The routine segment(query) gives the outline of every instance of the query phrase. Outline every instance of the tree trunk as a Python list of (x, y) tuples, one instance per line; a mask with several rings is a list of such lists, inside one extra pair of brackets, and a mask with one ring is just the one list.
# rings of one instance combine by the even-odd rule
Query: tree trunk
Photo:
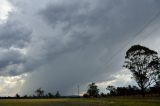
[(142, 97), (145, 97), (145, 90), (142, 86), (141, 93)]

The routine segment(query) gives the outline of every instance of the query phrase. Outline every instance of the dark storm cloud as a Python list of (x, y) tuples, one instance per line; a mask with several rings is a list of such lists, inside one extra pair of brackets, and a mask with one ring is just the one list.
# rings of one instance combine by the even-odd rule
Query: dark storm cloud
[[(123, 36), (128, 32), (134, 31), (134, 30), (138, 29), (137, 26), (140, 26), (151, 18), (150, 16), (152, 16), (158, 11), (154, 11), (158, 8), (158, 5), (154, 4), (155, 3), (148, 0), (144, 2), (143, 0), (138, 2), (137, 4), (137, 1), (127, 1), (123, 0), (121, 1), (117, 0), (113, 1), (109, 0), (101, 0), (101, 2), (96, 1), (96, 0), (92, 1), (88, 0), (89, 1), (84, 1), (75, 0), (68, 2), (64, 1), (63, 3), (57, 4), (50, 4), (43, 10), (40, 13), (47, 23), (53, 27), (54, 28), (57, 26), (61, 25), (63, 30), (67, 32), (68, 30), (71, 31), (79, 27), (82, 31), (86, 31), (92, 33), (92, 36), (104, 36), (109, 37), (114, 36), (114, 38), (118, 36)], [(103, 31), (105, 35), (99, 34), (101, 35), (93, 35), (95, 34), (91, 32), (93, 31), (93, 32), (97, 31), (97, 33), (103, 33)], [(155, 5), (153, 6), (150, 5)]]
[(7, 21), (7, 23), (0, 25), (0, 47), (3, 48), (8, 48), (12, 47), (23, 48), (27, 45), (30, 40), (31, 36), (29, 35), (31, 35), (31, 31), (24, 27), (20, 23), (9, 21)]
[[(69, 90), (78, 83), (81, 84), (85, 84), (92, 81), (98, 82), (113, 79), (109, 76), (120, 70), (122, 66), (124, 56), (123, 55), (125, 51), (118, 53), (120, 55), (109, 66), (105, 65), (108, 64), (110, 57), (125, 44), (128, 40), (133, 39), (136, 35), (145, 25), (149, 21), (157, 14), (160, 9), (157, 1), (144, 0), (138, 1), (140, 0), (100, 0), (72, 0), (68, 1), (64, 0), (44, 1), (35, 1), (27, 0), (29, 1), (12, 0), (12, 4), (19, 9), (20, 13), (18, 13), (13, 17), (21, 23), (25, 25), (27, 24), (33, 31), (31, 34), (31, 40), (27, 37), (23, 35), (29, 34), (29, 31), (23, 30), (14, 31), (12, 32), (17, 38), (17, 42), (12, 41), (12, 36), (11, 39), (13, 46), (27, 48), (27, 53), (24, 60), (22, 71), (13, 71), (12, 72), (18, 73), (27, 72), (31, 72), (26, 80), (25, 84), (23, 87), (23, 92), (29, 92), (40, 87), (44, 88), (48, 91), (58, 90), (65, 91)], [(23, 40), (29, 45), (25, 46), (17, 46), (18, 41)], [(4, 47), (10, 47), (11, 44), (5, 44)], [(107, 77), (101, 77), (106, 73)], [(129, 45), (126, 45), (126, 49)]]
[[(40, 11), (39, 13), (47, 24), (51, 26), (53, 30), (53, 34), (47, 37), (43, 37), (46, 39), (41, 41), (44, 41), (43, 48), (39, 48), (46, 50), (43, 55), (47, 59), (53, 59), (59, 55), (69, 52), (71, 52), (88, 47), (93, 48), (96, 52), (96, 49), (101, 48), (100, 50), (106, 49), (110, 49), (106, 55), (110, 56), (110, 54), (126, 40), (134, 38), (135, 34), (157, 13), (159, 8), (156, 2), (146, 1), (139, 1), (137, 4), (137, 1), (124, 1), (126, 0), (119, 1), (103, 0), (99, 3), (97, 0), (91, 1), (84, 1), (74, 0), (69, 2), (64, 1), (59, 3), (52, 3), (48, 4), (45, 8)], [(57, 33), (56, 29), (59, 29), (61, 33)], [(88, 53), (92, 50), (85, 52)], [(37, 49), (35, 48), (33, 51)]]
[[(35, 46), (37, 48), (31, 48), (31, 54), (37, 51), (42, 51), (38, 55), (34, 60), (39, 60), (38, 62), (32, 61), (35, 63), (27, 62), (32, 64), (34, 68), (39, 71), (33, 73), (27, 80), (26, 85), (24, 88), (32, 85), (33, 88), (42, 87), (48, 91), (51, 90), (51, 91), (59, 89), (59, 90), (64, 91), (71, 90), (71, 88), (79, 83), (83, 84), (94, 81), (102, 81), (112, 79), (110, 75), (120, 70), (122, 64), (123, 56), (121, 52), (121, 57), (116, 58), (116, 60), (110, 66), (106, 66), (111, 56), (124, 44), (130, 39), (134, 39), (135, 35), (139, 30), (143, 28), (146, 23), (152, 19), (152, 17), (156, 15), (159, 10), (159, 8), (156, 2), (147, 0), (137, 1), (116, 0), (114, 1), (110, 0), (92, 1), (85, 1), (73, 0), (71, 1), (63, 1), (56, 3), (54, 2), (49, 4), (38, 12), (38, 15), (42, 17), (42, 21), (46, 22), (46, 24), (50, 26), (53, 31), (52, 33), (48, 33), (49, 36), (44, 36), (44, 39), (41, 39), (43, 44)], [(107, 74), (106, 78), (100, 76)], [(29, 83), (32, 79), (34, 85)], [(39, 66), (36, 69), (35, 66)]]
[[(137, 1), (129, 1), (121, 0), (123, 1), (114, 0), (116, 1), (106, 0), (101, 0), (101, 2), (95, 1), (97, 0), (91, 1), (85, 1), (72, 0), (74, 1), (67, 2), (65, 1), (61, 3), (57, 4), (51, 4), (51, 3), (43, 10), (40, 13), (45, 21), (55, 29), (55, 28), (60, 27), (63, 33), (62, 34), (64, 35), (57, 35), (62, 37), (71, 40), (66, 43), (68, 44), (72, 42), (82, 42), (83, 45), (83, 40), (89, 44), (89, 43), (98, 42), (97, 44), (101, 44), (110, 49), (113, 48), (113, 40), (115, 44), (115, 47), (118, 43), (118, 45), (125, 40), (135, 38), (133, 34), (144, 26), (144, 23), (147, 23), (158, 11), (158, 5), (155, 4), (155, 2), (147, 1)], [(70, 45), (67, 49), (76, 48), (78, 47), (73, 47), (78, 43), (74, 43), (74, 45)], [(88, 38), (89, 39), (83, 39), (79, 41), (79, 37), (82, 37), (80, 36)], [(84, 44), (86, 46), (85, 42)], [(155, 6), (150, 6), (153, 5)], [(73, 40), (71, 39), (74, 38)]]
[(23, 56), (20, 55), (22, 54), (17, 51), (13, 50), (8, 50), (6, 51), (2, 51), (0, 54), (0, 61), (1, 65), (0, 63), (0, 68), (3, 68), (9, 65), (23, 63), (24, 61), (24, 60)]
[(32, 31), (28, 28), (22, 23), (18, 20), (14, 20), (13, 18), (14, 18), (16, 14), (9, 13), (8, 18), (6, 21), (6, 22), (0, 24), (0, 76), (12, 76), (19, 75), (25, 73), (24, 65), (26, 60), (25, 50), (31, 40), (31, 37)]
[(0, 55), (0, 75), (3, 76), (13, 76), (24, 73), (22, 72), (23, 70), (19, 68), (23, 68), (20, 66), (23, 65), (25, 62), (25, 56), (23, 54), (16, 50), (1, 50)]

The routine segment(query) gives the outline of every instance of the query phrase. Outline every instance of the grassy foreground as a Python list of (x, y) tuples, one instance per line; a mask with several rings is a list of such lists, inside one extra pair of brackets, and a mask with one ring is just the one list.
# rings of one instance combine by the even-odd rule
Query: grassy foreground
[(160, 106), (160, 98), (142, 98), (122, 97), (110, 97), (108, 98), (92, 98), (87, 99), (83, 98), (77, 99), (0, 99), (0, 106)]

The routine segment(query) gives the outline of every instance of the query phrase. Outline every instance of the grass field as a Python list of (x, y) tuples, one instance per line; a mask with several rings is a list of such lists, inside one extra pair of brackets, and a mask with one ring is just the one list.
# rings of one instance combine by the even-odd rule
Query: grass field
[(0, 106), (160, 106), (160, 98), (138, 98), (128, 97), (130, 98), (124, 97), (111, 97), (107, 98), (97, 98), (87, 99), (83, 98), (77, 99), (1, 99), (0, 102)]

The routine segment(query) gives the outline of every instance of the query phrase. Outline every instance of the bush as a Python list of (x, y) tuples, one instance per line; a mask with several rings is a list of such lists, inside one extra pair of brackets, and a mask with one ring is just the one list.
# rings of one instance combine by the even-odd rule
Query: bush
[(84, 93), (86, 94), (83, 94), (84, 99), (85, 98), (89, 98), (90, 97), (88, 93)]

